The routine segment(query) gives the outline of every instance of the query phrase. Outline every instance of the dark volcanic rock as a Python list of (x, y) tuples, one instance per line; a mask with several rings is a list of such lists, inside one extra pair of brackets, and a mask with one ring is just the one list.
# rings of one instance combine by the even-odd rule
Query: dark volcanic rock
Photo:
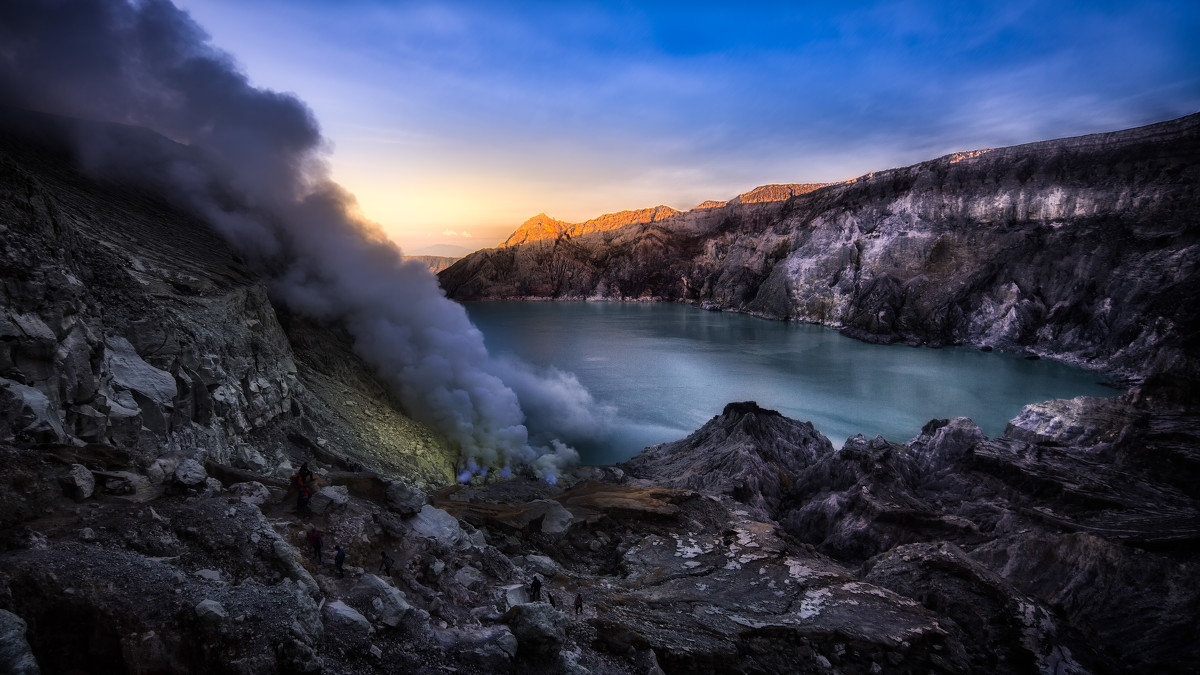
[(753, 402), (728, 404), (721, 414), (684, 440), (648, 448), (621, 466), (630, 476), (645, 479), (658, 486), (689, 489), (709, 494), (726, 495), (748, 506), (752, 515), (761, 519), (769, 519), (778, 506), (784, 491), (791, 487), (800, 473), (822, 456), (833, 453), (832, 443), (806, 422), (802, 423), (784, 417), (777, 412), (760, 408)]

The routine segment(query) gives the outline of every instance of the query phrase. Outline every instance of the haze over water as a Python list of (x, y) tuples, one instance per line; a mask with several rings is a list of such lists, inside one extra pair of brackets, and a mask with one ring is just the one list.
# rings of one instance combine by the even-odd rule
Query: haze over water
[(980, 351), (969, 347), (934, 349), (873, 345), (850, 339), (829, 328), (774, 321), (668, 303), (491, 302), (466, 304), (472, 322), (483, 332), (490, 353), (512, 354), (532, 364), (572, 372), (596, 399), (616, 406), (619, 418), (611, 436), (578, 448), (584, 464), (609, 464), (627, 460), (646, 446), (682, 439), (719, 413), (728, 402), (750, 400), (798, 420), (810, 421), (839, 448), (853, 434), (880, 435), (898, 443), (912, 439), (931, 418), (971, 417), (990, 438), (1002, 435), (1006, 424), (1028, 403), (1082, 395), (1113, 396), (1116, 390), (1101, 385), (1102, 375), (1049, 360), (1028, 361), (1019, 355)]

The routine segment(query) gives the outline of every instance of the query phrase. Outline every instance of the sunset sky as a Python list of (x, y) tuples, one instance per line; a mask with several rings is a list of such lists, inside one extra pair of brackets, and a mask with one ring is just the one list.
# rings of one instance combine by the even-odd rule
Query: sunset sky
[(707, 199), (727, 199), (761, 184), (839, 180), (952, 152), (1132, 127), (1200, 111), (1200, 2), (736, 2), (581, 3), (405, 2), (379, 0), (177, 0), (259, 87), (295, 93), (312, 108), (332, 145), (333, 177), (357, 195), (363, 210), (410, 253), (439, 242), (473, 249), (495, 245), (524, 220), (540, 211), (567, 222), (661, 203), (684, 211)]

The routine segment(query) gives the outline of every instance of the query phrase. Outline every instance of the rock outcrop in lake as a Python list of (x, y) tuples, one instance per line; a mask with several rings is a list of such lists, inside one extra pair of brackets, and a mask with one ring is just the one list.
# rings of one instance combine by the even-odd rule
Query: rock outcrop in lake
[(967, 344), (1038, 353), (1123, 373), (1173, 372), (1200, 373), (1193, 343), (1200, 311), (1200, 282), (1197, 271), (1200, 194), (1200, 115), (1125, 131), (953, 154), (908, 167), (886, 170), (775, 201), (730, 203), (678, 214), (664, 220), (584, 236), (562, 237), (473, 253), (439, 275), (449, 296), (462, 300), (534, 298), (678, 301), (772, 318), (813, 322), (836, 327), (862, 340), (930, 345)]

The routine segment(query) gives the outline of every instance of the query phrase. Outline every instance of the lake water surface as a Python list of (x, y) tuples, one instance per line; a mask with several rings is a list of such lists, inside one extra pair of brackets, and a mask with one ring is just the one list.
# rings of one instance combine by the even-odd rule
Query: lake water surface
[(1101, 385), (1101, 375), (1049, 360), (1029, 361), (1020, 356), (962, 347), (935, 349), (872, 345), (848, 338), (829, 328), (775, 321), (669, 303), (488, 302), (466, 304), (471, 320), (482, 331), (491, 354), (512, 354), (527, 362), (573, 373), (596, 399), (616, 406), (618, 421), (610, 437), (576, 444), (585, 464), (608, 464), (627, 460), (646, 446), (681, 439), (703, 425), (729, 402), (751, 400), (797, 420), (810, 421), (838, 447), (852, 434), (878, 435), (901, 443), (913, 438), (930, 419), (970, 416), (990, 438), (1001, 435), (1007, 422), (1027, 404), (1056, 398), (1117, 395), (1115, 390)]

